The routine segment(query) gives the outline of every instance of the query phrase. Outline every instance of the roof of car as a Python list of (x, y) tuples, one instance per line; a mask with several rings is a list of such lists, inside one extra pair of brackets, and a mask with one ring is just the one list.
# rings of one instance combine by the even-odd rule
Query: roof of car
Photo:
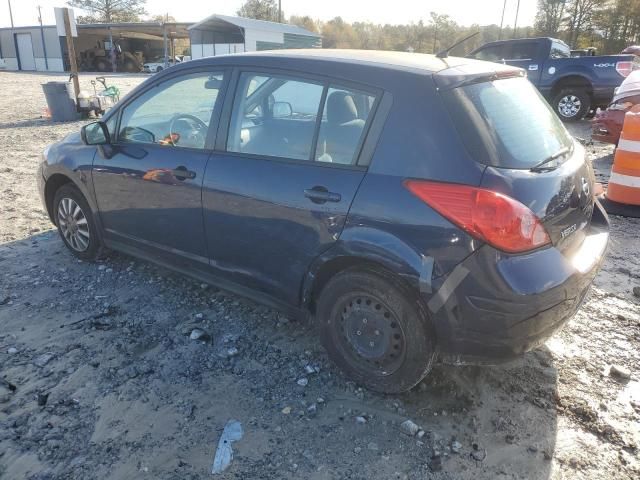
[(187, 62), (218, 63), (228, 63), (238, 65), (253, 65), (266, 61), (270, 63), (282, 63), (291, 68), (296, 68), (295, 62), (331, 63), (335, 64), (355, 66), (359, 65), (377, 67), (386, 69), (426, 74), (431, 74), (453, 68), (470, 67), (475, 71), (491, 71), (512, 70), (514, 67), (480, 61), (467, 58), (455, 57), (439, 58), (434, 55), (428, 54), (388, 51), (337, 49), (290, 49), (243, 53), (204, 58)]

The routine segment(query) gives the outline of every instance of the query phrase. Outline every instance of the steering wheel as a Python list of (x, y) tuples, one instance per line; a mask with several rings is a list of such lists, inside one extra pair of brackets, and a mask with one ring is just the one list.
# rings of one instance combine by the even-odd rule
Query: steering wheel
[(176, 146), (173, 139), (174, 127), (177, 122), (183, 120), (191, 127), (191, 131), (189, 134), (189, 138), (194, 138), (201, 137), (197, 140), (201, 140), (203, 144), (206, 140), (205, 133), (208, 127), (201, 119), (193, 115), (180, 113), (171, 118), (169, 126), (169, 140), (172, 146)]

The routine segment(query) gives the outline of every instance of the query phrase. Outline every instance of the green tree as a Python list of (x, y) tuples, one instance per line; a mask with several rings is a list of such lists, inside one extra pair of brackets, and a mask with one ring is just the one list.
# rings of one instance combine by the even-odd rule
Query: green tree
[(307, 16), (300, 16), (292, 15), (289, 19), (289, 23), (306, 29), (314, 33), (319, 33), (319, 28), (317, 22), (312, 19), (311, 17)]
[(335, 18), (325, 23), (322, 28), (323, 46), (327, 48), (359, 48), (359, 40), (357, 35), (350, 23), (344, 21), (341, 17), (335, 17)]
[(154, 15), (151, 15), (148, 20), (153, 22), (160, 23), (175, 23), (176, 21), (175, 17), (172, 16), (167, 14), (158, 14)]
[[(278, 21), (278, 5), (277, 0), (246, 0), (244, 4), (237, 10), (237, 15), (243, 17), (276, 22)], [(282, 15), (282, 20), (284, 23), (284, 15)]]
[(146, 0), (70, 0), (66, 3), (72, 7), (78, 8), (88, 12), (88, 15), (78, 17), (78, 23), (103, 23), (126, 22), (133, 22), (140, 21), (140, 16), (146, 14), (145, 7)]

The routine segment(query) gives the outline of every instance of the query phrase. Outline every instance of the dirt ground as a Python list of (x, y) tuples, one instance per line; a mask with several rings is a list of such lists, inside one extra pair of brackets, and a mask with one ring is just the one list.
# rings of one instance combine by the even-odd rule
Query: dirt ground
[[(640, 300), (631, 291), (640, 285), (640, 220), (613, 217), (609, 255), (588, 299), (575, 318), (543, 347), (512, 363), (494, 367), (438, 367), (412, 392), (397, 396), (377, 395), (347, 381), (328, 360), (311, 326), (287, 318), (277, 312), (130, 257), (114, 253), (99, 264), (79, 262), (66, 251), (43, 210), (36, 190), (35, 173), (44, 146), (80, 128), (82, 122), (55, 124), (40, 118), (45, 105), (40, 83), (65, 77), (0, 71), (0, 479), (208, 479), (218, 441), (228, 419), (241, 421), (245, 436), (233, 444), (234, 457), (229, 468), (218, 478), (381, 479), (640, 479)], [(605, 182), (612, 162), (612, 146), (589, 144), (589, 124), (583, 122), (570, 126), (573, 134), (587, 141), (588, 154)], [(146, 77), (132, 75), (108, 79), (127, 92)], [(400, 424), (409, 418), (422, 429), (416, 437), (403, 434)], [(198, 326), (211, 336), (207, 341), (192, 341), (189, 335)], [(612, 365), (631, 371), (629, 380), (609, 373)], [(81, 76), (82, 86), (90, 89), (89, 76)]]

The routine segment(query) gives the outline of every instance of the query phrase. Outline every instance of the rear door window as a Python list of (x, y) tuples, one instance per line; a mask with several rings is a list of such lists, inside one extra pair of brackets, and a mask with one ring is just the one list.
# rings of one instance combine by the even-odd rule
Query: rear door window
[(328, 90), (326, 98), (316, 151), (315, 159), (318, 161), (341, 164), (354, 164), (365, 131), (365, 127), (376, 97), (361, 91), (331, 86)]
[(505, 57), (505, 44), (497, 44), (499, 45), (494, 45), (483, 48), (474, 53), (471, 57), (480, 60), (488, 61), (493, 62), (498, 62), (502, 61)]
[(289, 76), (257, 74), (246, 72), (240, 75), (238, 93), (235, 99), (227, 142), (227, 151), (270, 157), (349, 165), (355, 165), (377, 96), (361, 90)]
[(562, 149), (572, 147), (572, 140), (564, 126), (533, 85), (526, 78), (511, 78), (473, 84), (456, 88), (442, 93), (445, 102), (456, 126), (469, 151), (473, 153), (475, 159), (482, 163), (498, 167), (521, 169), (531, 168)]
[(227, 151), (300, 160), (310, 160), (324, 86), (323, 84), (286, 76), (266, 76), (246, 72), (241, 75), (239, 83), (239, 94), (235, 101), (227, 144)]
[(512, 44), (508, 50), (506, 58), (510, 60), (530, 60), (536, 58), (536, 56), (538, 45), (536, 42), (519, 42)]
[(565, 45), (558, 42), (553, 41), (551, 45), (550, 58), (556, 59), (561, 58), (570, 58), (571, 54), (569, 47)]

